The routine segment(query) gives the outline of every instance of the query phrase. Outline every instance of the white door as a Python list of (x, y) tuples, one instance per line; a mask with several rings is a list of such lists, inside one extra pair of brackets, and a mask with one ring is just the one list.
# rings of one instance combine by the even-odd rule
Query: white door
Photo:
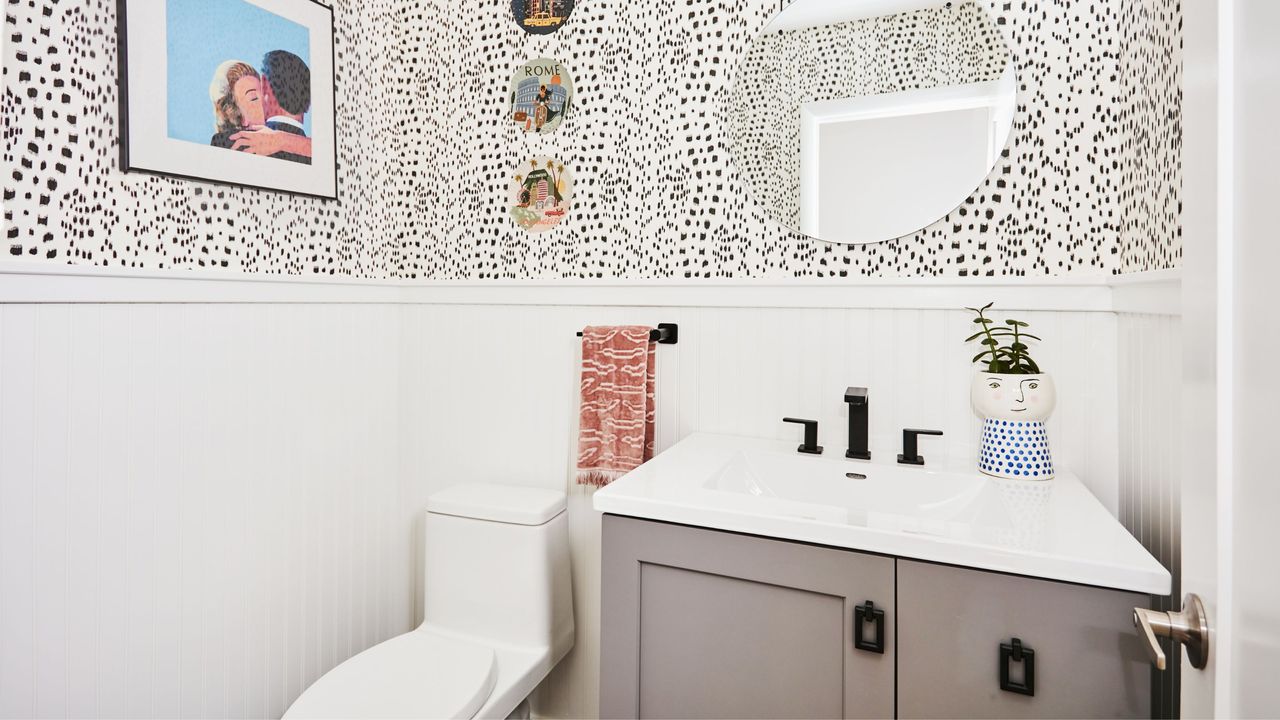
[(1199, 0), (1182, 4), (1185, 14), (1184, 191), (1184, 314), (1186, 386), (1186, 468), (1182, 497), (1182, 586), (1204, 599), (1212, 631), (1209, 665), (1201, 671), (1188, 666), (1184, 655), (1182, 670), (1182, 713), (1184, 717), (1280, 717), (1280, 481), (1275, 454), (1280, 445), (1275, 414), (1280, 401), (1280, 230), (1275, 218), (1280, 201), (1280, 3), (1275, 0)]

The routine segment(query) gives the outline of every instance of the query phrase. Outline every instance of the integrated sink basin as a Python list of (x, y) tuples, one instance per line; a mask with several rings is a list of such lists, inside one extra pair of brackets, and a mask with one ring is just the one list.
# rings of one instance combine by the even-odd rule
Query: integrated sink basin
[(1001, 480), (972, 472), (960, 472), (798, 454), (793, 443), (697, 433), (594, 495), (595, 509), (607, 513), (839, 547), (1014, 574), (1162, 595), (1170, 593), (1171, 576), (1105, 509), (1072, 473), (1060, 472), (1054, 481)]
[(974, 513), (981, 508), (975, 500), (992, 489), (981, 476), (936, 472), (819, 458), (794, 459), (776, 451), (753, 448), (733, 451), (722, 467), (700, 486), (708, 490), (747, 495), (759, 500), (757, 509), (769, 514), (863, 526), (886, 526), (903, 529), (906, 524), (924, 527), (963, 519), (965, 526), (977, 523), (1010, 526), (1007, 514), (999, 513), (980, 519)]

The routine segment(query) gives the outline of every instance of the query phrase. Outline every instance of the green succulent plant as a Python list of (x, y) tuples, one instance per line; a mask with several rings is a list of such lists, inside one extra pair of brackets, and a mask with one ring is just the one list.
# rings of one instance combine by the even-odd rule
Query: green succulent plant
[(966, 343), (978, 340), (986, 348), (972, 359), (974, 363), (983, 362), (989, 373), (1017, 375), (1041, 374), (1041, 370), (1029, 353), (1029, 347), (1024, 341), (1028, 339), (1041, 340), (1041, 338), (1024, 331), (1030, 324), (1014, 319), (1006, 319), (1003, 325), (999, 325), (993, 320), (986, 317), (985, 313), (993, 307), (994, 303), (989, 303), (981, 308), (965, 308), (978, 316), (972, 321), (981, 327), (980, 331), (966, 339)]

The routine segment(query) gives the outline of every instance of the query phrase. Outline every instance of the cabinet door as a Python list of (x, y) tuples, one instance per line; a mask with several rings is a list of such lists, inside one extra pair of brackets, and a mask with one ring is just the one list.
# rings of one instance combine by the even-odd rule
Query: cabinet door
[[(898, 564), (898, 644), (900, 668), (898, 679), (898, 710), (900, 718), (1150, 718), (1150, 664), (1132, 624), (1132, 608), (1149, 602), (1143, 595), (901, 560)], [(1015, 638), (1021, 642), (1023, 659), (1002, 658), (1001, 645), (1011, 646)], [(1013, 685), (1034, 684), (1033, 689), (1001, 689), (1002, 665)], [(1033, 683), (1025, 683), (1029, 662), (1033, 668)]]
[[(756, 537), (606, 515), (603, 520), (601, 714), (604, 718), (834, 718), (891, 717), (894, 712), (894, 563), (889, 558)], [(854, 635), (859, 624), (864, 646), (883, 645), (883, 651), (855, 648)]]

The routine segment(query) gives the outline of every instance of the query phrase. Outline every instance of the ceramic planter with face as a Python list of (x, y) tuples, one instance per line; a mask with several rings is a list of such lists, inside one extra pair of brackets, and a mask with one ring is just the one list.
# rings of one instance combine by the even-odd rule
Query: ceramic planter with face
[(1045, 422), (1051, 416), (1056, 404), (1056, 387), (1048, 374), (1018, 375), (979, 372), (974, 377), (971, 388), (972, 402), (975, 410), (984, 420), (982, 444), (978, 468), (986, 474), (1002, 478), (1040, 480), (1053, 479), (1054, 471)]
[(1052, 414), (1056, 405), (1056, 388), (1051, 376), (1046, 374), (1030, 375), (1013, 375), (994, 373), (979, 373), (974, 376), (971, 388), (972, 403), (979, 416), (988, 419), (1025, 421), (1046, 421)]

